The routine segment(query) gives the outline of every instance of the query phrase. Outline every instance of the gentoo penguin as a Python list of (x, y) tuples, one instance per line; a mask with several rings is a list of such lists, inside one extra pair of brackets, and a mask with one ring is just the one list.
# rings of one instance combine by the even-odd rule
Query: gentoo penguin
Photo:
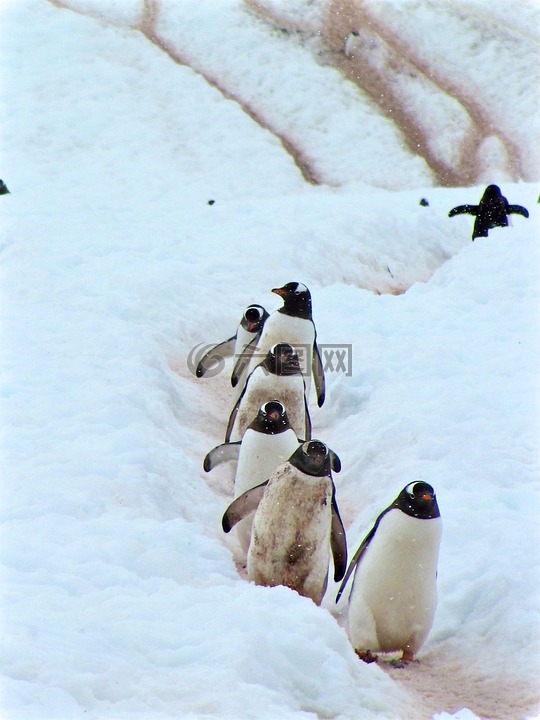
[(345, 41), (344, 48), (344, 53), (346, 57), (350, 58), (354, 57), (354, 50), (358, 47), (359, 37), (359, 31), (351, 31), (347, 37)]
[(301, 358), (301, 365), (306, 384), (306, 398), (309, 398), (311, 378), (313, 374), (319, 408), (325, 401), (325, 381), (323, 368), (316, 340), (316, 331), (312, 316), (311, 294), (306, 286), (297, 282), (290, 282), (280, 288), (275, 288), (271, 291), (283, 297), (284, 305), (272, 314), (266, 321), (259, 338), (255, 338), (237, 362), (231, 380), (234, 388), (243, 375), (247, 364), (249, 373), (257, 362), (261, 362), (271, 347), (278, 343), (288, 343), (295, 347)]
[[(208, 472), (219, 463), (234, 458), (238, 460), (234, 483), (234, 498), (238, 497), (251, 488), (267, 480), (279, 464), (285, 463), (298, 447), (300, 442), (290, 425), (284, 405), (276, 400), (271, 400), (261, 406), (255, 418), (245, 431), (241, 442), (227, 443), (218, 446), (208, 453), (204, 460), (203, 467)], [(242, 548), (246, 554), (250, 543), (253, 512), (237, 523), (236, 530)]]
[(473, 242), (476, 237), (488, 237), (488, 230), (498, 227), (508, 226), (508, 220), (507, 215), (514, 213), (519, 214), (526, 218), (530, 217), (528, 211), (524, 206), (509, 204), (506, 198), (502, 194), (500, 188), (496, 185), (489, 185), (484, 192), (479, 205), (462, 205), (454, 207), (449, 213), (449, 218), (459, 214), (470, 214), (476, 217), (472, 235)]
[(429, 484), (420, 481), (410, 483), (402, 490), (393, 503), (382, 512), (354, 555), (344, 577), (336, 599), (338, 601), (351, 574), (356, 570), (349, 600), (349, 633), (353, 647), (359, 656), (368, 662), (377, 660), (372, 651), (390, 652), (402, 651), (401, 664), (410, 662), (425, 640), (431, 628), (437, 602), (436, 578), (438, 555), (442, 529), (440, 515), (434, 490)]
[(247, 561), (248, 578), (257, 584), (267, 586), (286, 585), (320, 605), (327, 586), (330, 556), (332, 552), (334, 565), (334, 578), (337, 582), (344, 576), (347, 560), (346, 536), (336, 502), (334, 485), (331, 472), (332, 456), (326, 445), (318, 440), (310, 440), (300, 445), (287, 462), (278, 466), (267, 481), (249, 490), (232, 502), (223, 516), (222, 527), (228, 533), (237, 522), (255, 510)]
[(212, 368), (215, 363), (216, 356), (223, 358), (233, 356), (235, 357), (240, 356), (253, 339), (258, 336), (266, 320), (269, 316), (268, 312), (260, 305), (254, 304), (247, 307), (244, 312), (235, 335), (219, 344), (213, 346), (203, 355), (196, 368), (196, 375), (198, 378), (203, 377), (208, 370)]
[(240, 395), (231, 412), (225, 436), (225, 442), (240, 440), (262, 404), (270, 399), (277, 399), (286, 407), (290, 424), (297, 436), (306, 439), (311, 439), (311, 422), (307, 402), (305, 383), (298, 356), (294, 348), (289, 343), (279, 343), (270, 348), (264, 359), (250, 374)]
[(0, 195), (5, 194), (10, 194), (10, 192), (3, 180), (0, 180)]

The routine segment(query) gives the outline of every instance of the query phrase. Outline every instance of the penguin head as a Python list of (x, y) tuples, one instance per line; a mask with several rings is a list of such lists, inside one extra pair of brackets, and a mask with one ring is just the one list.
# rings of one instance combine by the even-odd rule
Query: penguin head
[(307, 319), (311, 319), (311, 295), (309, 289), (301, 283), (297, 282), (290, 282), (280, 288), (275, 288), (271, 291), (279, 295), (283, 298), (284, 303), (283, 307), (279, 309), (279, 312), (284, 314)]
[(406, 514), (416, 518), (425, 519), (432, 519), (440, 516), (439, 510), (434, 489), (428, 483), (421, 481), (415, 481), (410, 483), (403, 489), (394, 502), (393, 506), (399, 509)]
[(331, 458), (329, 449), (325, 444), (317, 440), (311, 440), (303, 443), (299, 447), (293, 454), (289, 460), (290, 464), (306, 474), (316, 477), (320, 477), (329, 476), (331, 472)]
[(250, 333), (256, 333), (260, 331), (266, 320), (268, 314), (264, 307), (256, 304), (251, 305), (245, 310), (240, 324), (244, 329)]
[(301, 373), (301, 369), (298, 355), (294, 347), (287, 343), (279, 343), (270, 348), (263, 364), (266, 370), (271, 373), (280, 376), (287, 376)]
[(275, 399), (264, 404), (260, 408), (256, 417), (248, 427), (257, 432), (273, 435), (283, 432), (291, 428), (285, 408), (283, 404)]
[(499, 186), (493, 184), (486, 187), (480, 202), (490, 204), (502, 200), (502, 194)]

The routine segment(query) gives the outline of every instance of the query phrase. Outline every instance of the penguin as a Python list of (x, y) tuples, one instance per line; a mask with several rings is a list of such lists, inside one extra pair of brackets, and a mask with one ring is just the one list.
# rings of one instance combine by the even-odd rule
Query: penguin
[(429, 205), (429, 201), (425, 198), (421, 198), (419, 202), (419, 205), (423, 207), (428, 207)]
[(353, 647), (361, 659), (371, 662), (378, 658), (371, 651), (391, 652), (402, 651), (400, 666), (411, 662), (427, 637), (432, 625), (437, 602), (436, 575), (442, 528), (440, 514), (434, 490), (427, 482), (417, 481), (408, 484), (399, 494), (392, 504), (382, 512), (352, 558), (336, 598), (338, 602), (350, 576), (356, 571), (349, 599), (349, 634)]
[(290, 423), (297, 436), (306, 439), (311, 439), (311, 421), (307, 403), (305, 380), (300, 365), (298, 355), (293, 347), (287, 343), (279, 343), (270, 348), (263, 361), (251, 372), (239, 397), (230, 415), (225, 435), (225, 442), (241, 440), (247, 428), (255, 416), (260, 405), (270, 399), (277, 399), (286, 406)]
[(489, 185), (484, 192), (479, 205), (463, 205), (457, 206), (450, 210), (449, 218), (459, 214), (470, 214), (475, 216), (475, 221), (472, 236), (472, 242), (477, 237), (488, 237), (488, 230), (498, 227), (508, 226), (508, 220), (507, 215), (512, 214), (519, 214), (528, 219), (529, 213), (525, 207), (518, 205), (511, 205), (502, 194), (500, 188), (496, 185)]
[(213, 346), (203, 355), (196, 368), (196, 377), (203, 377), (208, 370), (213, 366), (215, 356), (221, 357), (240, 356), (253, 339), (258, 336), (266, 320), (269, 316), (268, 312), (260, 305), (254, 304), (247, 307), (244, 312), (235, 335), (219, 344)]
[(284, 304), (267, 319), (259, 336), (254, 339), (237, 361), (230, 381), (234, 388), (247, 370), (248, 375), (258, 361), (259, 362), (264, 358), (271, 347), (278, 343), (288, 343), (295, 347), (298, 353), (303, 353), (301, 362), (306, 384), (306, 398), (309, 398), (311, 379), (313, 374), (319, 408), (323, 405), (325, 397), (325, 383), (324, 372), (316, 339), (317, 335), (312, 316), (312, 305), (310, 292), (306, 286), (297, 282), (290, 282), (280, 288), (275, 288), (271, 290), (283, 298)]
[[(298, 447), (300, 442), (290, 425), (285, 406), (277, 400), (271, 400), (260, 407), (256, 416), (246, 430), (241, 441), (233, 443), (225, 443), (216, 447), (207, 454), (202, 465), (207, 473), (217, 465), (227, 460), (238, 459), (234, 483), (234, 498), (238, 497), (253, 487), (267, 480), (279, 464), (285, 463)], [(251, 534), (253, 512), (237, 523), (236, 530), (242, 549), (247, 555)]]
[(358, 45), (359, 31), (351, 31), (347, 37), (345, 41), (344, 48), (344, 53), (346, 57), (350, 58), (354, 57), (354, 51)]
[(10, 194), (10, 192), (7, 186), (3, 180), (0, 180), (0, 195), (5, 194)]
[(311, 599), (320, 606), (327, 586), (330, 557), (332, 553), (334, 566), (334, 580), (339, 581), (343, 576), (347, 563), (346, 537), (336, 501), (334, 484), (332, 478), (332, 466), (340, 468), (339, 460), (322, 441), (312, 440), (301, 444), (286, 462), (278, 466), (268, 480), (242, 494), (231, 503), (225, 512), (222, 521), (223, 531), (228, 532), (243, 518), (255, 510), (247, 560), (248, 578), (257, 584), (268, 586), (284, 585)]

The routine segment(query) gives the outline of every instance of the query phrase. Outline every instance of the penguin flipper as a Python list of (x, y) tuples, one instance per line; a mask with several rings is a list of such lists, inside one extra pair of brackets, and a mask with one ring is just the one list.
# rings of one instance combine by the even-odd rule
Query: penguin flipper
[(232, 387), (236, 387), (240, 378), (248, 365), (257, 347), (261, 332), (259, 332), (243, 350), (236, 361), (231, 376), (231, 383)]
[(393, 504), (385, 509), (378, 517), (375, 523), (366, 536), (365, 536), (350, 562), (346, 572), (344, 576), (336, 598), (336, 603), (338, 602), (345, 588), (347, 581), (355, 569), (361, 558), (375, 534), (382, 517), (396, 505)]
[(232, 356), (233, 355), (236, 338), (236, 333), (234, 336), (218, 344), (211, 347), (203, 356), (197, 365), (196, 370), (196, 377), (203, 377), (204, 375), (210, 367), (210, 362), (215, 355), (223, 358)]
[(325, 376), (319, 350), (315, 339), (313, 343), (312, 370), (317, 396), (317, 402), (319, 407), (323, 406), (325, 399)]
[(479, 210), (479, 205), (467, 205), (463, 205), (457, 206), (450, 210), (448, 214), (449, 218), (459, 214), (466, 214), (477, 215)]
[(214, 468), (217, 464), (231, 460), (237, 460), (240, 451), (241, 441), (231, 443), (227, 442), (214, 447), (205, 457), (203, 463), (203, 467), (206, 472), (208, 472)]
[(508, 205), (507, 209), (507, 213), (510, 214), (517, 214), (521, 215), (526, 218), (530, 217), (529, 216), (529, 212), (525, 207), (517, 205)]
[(261, 484), (252, 488), (245, 492), (237, 498), (229, 505), (224, 514), (222, 520), (222, 528), (226, 534), (242, 519), (250, 513), (256, 510), (264, 494), (265, 488), (269, 481), (267, 480)]
[(329, 449), (330, 460), (331, 462), (331, 467), (334, 472), (339, 473), (341, 470), (341, 462), (339, 457), (333, 450)]
[(246, 383), (231, 412), (228, 423), (225, 435), (225, 443), (229, 443), (232, 432), (239, 409), (243, 398), (246, 391), (251, 373), (246, 382)]
[(334, 565), (334, 581), (338, 581), (342, 579), (345, 573), (347, 566), (347, 547), (345, 530), (341, 519), (335, 498), (335, 488), (332, 499), (331, 546)]
[(310, 440), (312, 436), (312, 424), (311, 420), (308, 406), (307, 399), (304, 393), (305, 416), (305, 439)]

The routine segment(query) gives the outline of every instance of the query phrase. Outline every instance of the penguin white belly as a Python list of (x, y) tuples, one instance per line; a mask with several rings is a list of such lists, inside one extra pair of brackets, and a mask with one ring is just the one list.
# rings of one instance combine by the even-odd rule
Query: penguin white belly
[(397, 509), (390, 511), (382, 518), (374, 536), (357, 566), (349, 602), (349, 631), (353, 647), (357, 650), (378, 650), (384, 652), (407, 650), (414, 653), (421, 647), (431, 629), (437, 602), (436, 577), (438, 554), (442, 527), (440, 517), (429, 519), (418, 519), (405, 514)]
[(276, 311), (267, 319), (256, 350), (250, 364), (250, 371), (261, 362), (272, 347), (279, 343), (287, 343), (293, 346), (298, 354), (301, 369), (306, 385), (306, 397), (309, 398), (309, 394), (312, 371), (312, 363), (313, 345), (315, 338), (315, 329), (312, 320), (290, 316)]
[(311, 599), (317, 604), (321, 603), (327, 584), (330, 558), (331, 508), (332, 485), (329, 477), (312, 477), (287, 464), (277, 469), (272, 476), (254, 517), (251, 541), (249, 548), (247, 568), (249, 578), (258, 584), (269, 586), (284, 585)]
[[(266, 481), (280, 464), (285, 463), (298, 447), (298, 439), (292, 429), (273, 435), (265, 434), (249, 429), (248, 428), (243, 437), (239, 455), (234, 487), (234, 498), (238, 497), (248, 490)], [(251, 537), (254, 511), (237, 523), (237, 535), (243, 550), (247, 553)]]
[(277, 400), (285, 406), (291, 427), (299, 438), (305, 439), (306, 433), (306, 408), (304, 391), (305, 391), (303, 376), (299, 374), (286, 376), (278, 376), (267, 372), (261, 367), (257, 367), (249, 377), (245, 393), (241, 399), (231, 433), (231, 442), (242, 439), (247, 428), (255, 418), (261, 405), (271, 400)]

